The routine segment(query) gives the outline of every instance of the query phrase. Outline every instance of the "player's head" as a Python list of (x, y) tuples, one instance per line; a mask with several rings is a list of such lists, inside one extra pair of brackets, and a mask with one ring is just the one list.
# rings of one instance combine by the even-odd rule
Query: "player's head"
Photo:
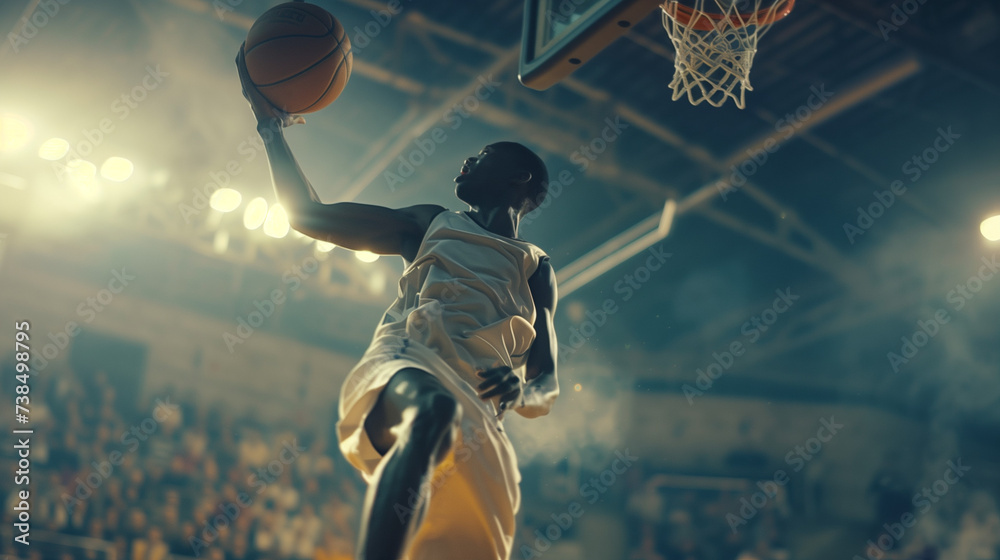
[(547, 191), (548, 177), (546, 166), (539, 156), (523, 145), (513, 142), (498, 142), (486, 146), (479, 154), (464, 161), (460, 176), (455, 177), (457, 197), (474, 207), (486, 207), (509, 206), (522, 215), (534, 209), (544, 200)]

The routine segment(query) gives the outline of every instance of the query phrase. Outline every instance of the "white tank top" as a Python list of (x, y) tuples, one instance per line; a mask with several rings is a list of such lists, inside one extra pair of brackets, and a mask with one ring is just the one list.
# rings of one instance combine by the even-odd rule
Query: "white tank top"
[(522, 376), (528, 352), (535, 337), (534, 324), (536, 312), (528, 282), (545, 253), (530, 243), (498, 235), (485, 229), (464, 212), (443, 211), (432, 220), (414, 260), (408, 265), (399, 281), (397, 298), (384, 315), (365, 357), (372, 358), (412, 357), (405, 346), (416, 343), (430, 349), (448, 364), (462, 378), (475, 387), (483, 380), (476, 377), (477, 370), (504, 365), (510, 366)]

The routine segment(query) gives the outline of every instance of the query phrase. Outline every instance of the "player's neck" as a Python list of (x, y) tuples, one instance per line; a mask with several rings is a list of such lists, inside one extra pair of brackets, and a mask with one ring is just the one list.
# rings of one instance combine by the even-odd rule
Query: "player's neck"
[(466, 213), (482, 227), (495, 234), (512, 238), (517, 238), (518, 215), (513, 209), (496, 207), (494, 208), (482, 208), (474, 207)]

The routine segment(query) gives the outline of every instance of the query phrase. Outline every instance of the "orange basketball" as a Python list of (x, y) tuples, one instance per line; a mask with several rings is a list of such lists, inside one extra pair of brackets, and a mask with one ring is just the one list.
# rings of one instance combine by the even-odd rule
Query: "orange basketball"
[(287, 2), (271, 8), (258, 18), (249, 31), (244, 48), (245, 59), (250, 78), (266, 98), (279, 108), (291, 114), (302, 114), (315, 112), (327, 106), (339, 96), (348, 82), (353, 62), (350, 41), (345, 30), (338, 20), (321, 7), (303, 2)]

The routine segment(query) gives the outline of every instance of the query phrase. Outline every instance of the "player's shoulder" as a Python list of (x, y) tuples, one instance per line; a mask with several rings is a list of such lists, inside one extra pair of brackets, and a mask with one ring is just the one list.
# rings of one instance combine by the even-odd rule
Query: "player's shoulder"
[(447, 212), (449, 210), (442, 206), (434, 204), (421, 204), (399, 209), (399, 212), (403, 213), (415, 223), (421, 230), (426, 231), (433, 219), (443, 212)]

